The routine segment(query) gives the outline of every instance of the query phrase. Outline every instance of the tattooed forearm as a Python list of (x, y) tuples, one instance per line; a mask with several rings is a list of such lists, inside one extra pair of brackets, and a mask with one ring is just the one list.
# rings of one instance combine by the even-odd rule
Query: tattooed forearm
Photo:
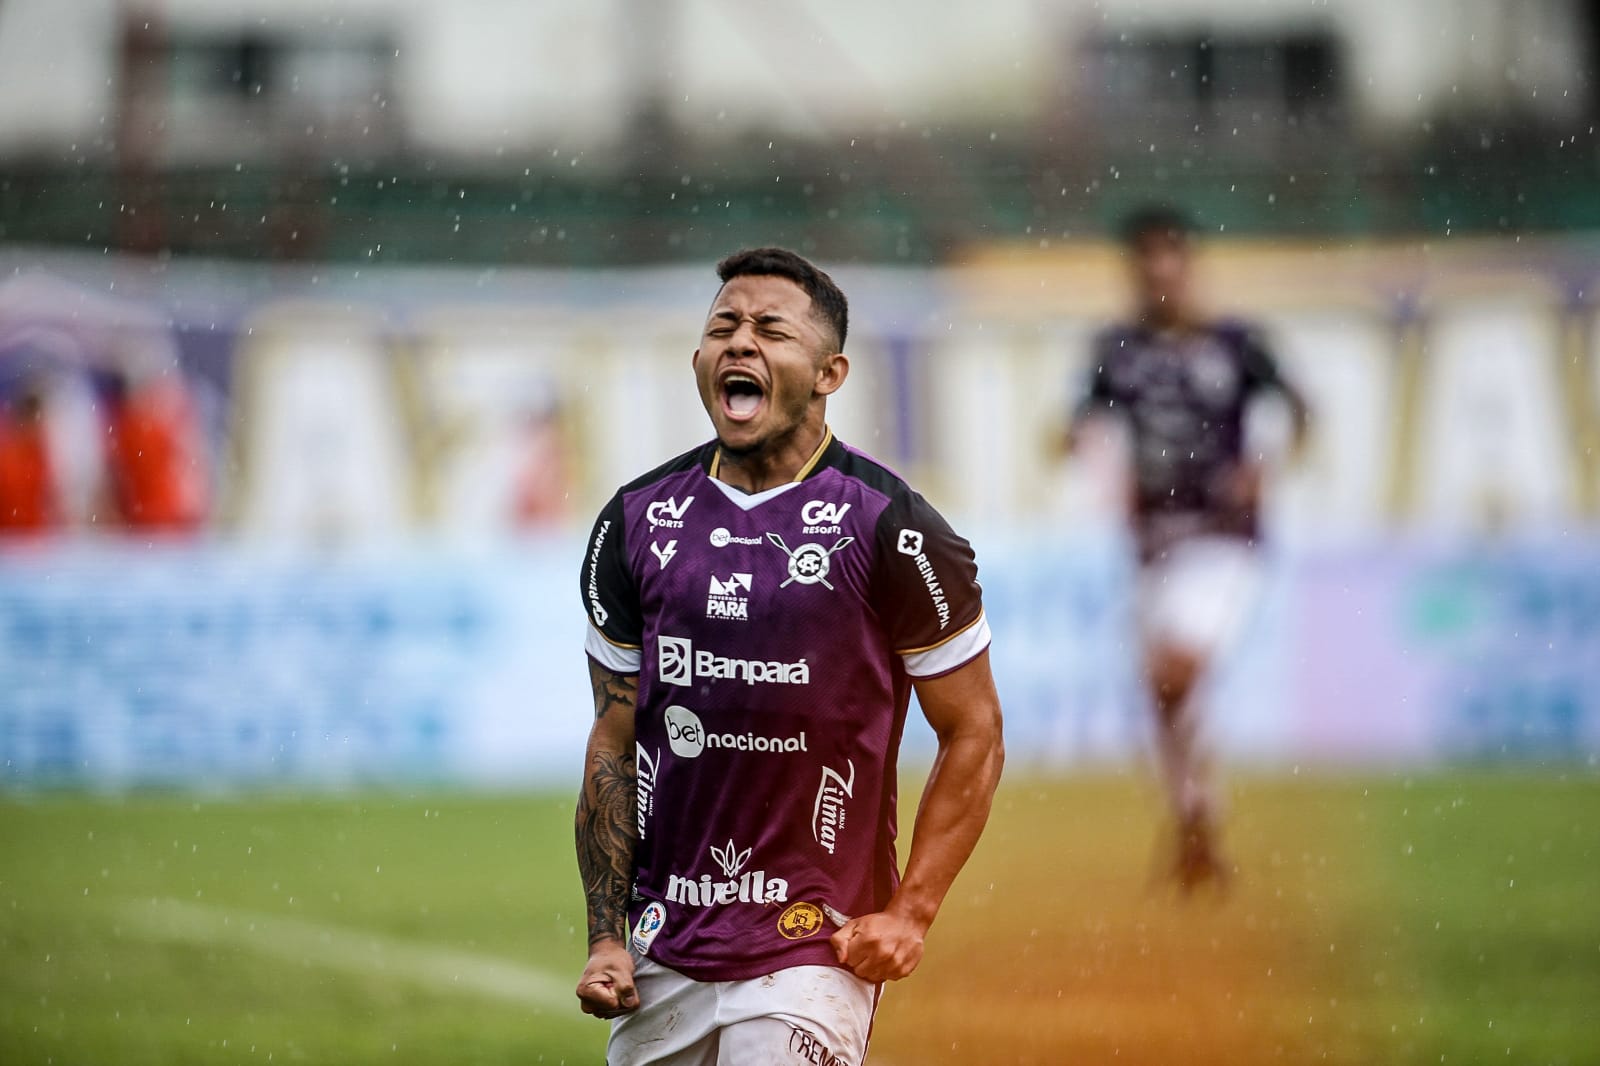
[(597, 751), (592, 754), (584, 787), (579, 798), (576, 823), (577, 857), (586, 895), (590, 945), (607, 938), (626, 941), (628, 898), (633, 878), (633, 855), (637, 834), (635, 810), (635, 767), (633, 754)]
[(596, 712), (589, 741), (584, 781), (579, 797), (576, 820), (577, 859), (586, 897), (590, 944), (609, 938), (626, 941), (627, 911), (634, 873), (634, 848), (637, 839), (635, 745), (634, 721), (639, 676), (614, 673), (590, 658), (589, 665)]
[(638, 675), (625, 675), (613, 673), (590, 660), (590, 674), (595, 706), (595, 716), (597, 720), (604, 719), (609, 712), (615, 709), (626, 709), (631, 713), (636, 704), (638, 683)]

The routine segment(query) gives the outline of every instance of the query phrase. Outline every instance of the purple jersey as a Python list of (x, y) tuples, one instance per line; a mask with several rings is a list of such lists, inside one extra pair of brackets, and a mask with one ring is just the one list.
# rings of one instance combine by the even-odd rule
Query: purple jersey
[(714, 478), (717, 445), (705, 444), (626, 486), (606, 505), (596, 524), (582, 568), (582, 594), (591, 623), (586, 649), (613, 672), (640, 674), (636, 717), (638, 833), (630, 927), (634, 950), (699, 980), (740, 980), (799, 965), (837, 965), (827, 936), (850, 917), (882, 909), (897, 886), (895, 766), (913, 678), (935, 677), (966, 664), (989, 644), (972, 550), (922, 497), (876, 462), (828, 436), (796, 482), (749, 496)]
[(1255, 513), (1237, 503), (1228, 487), (1242, 460), (1247, 404), (1260, 390), (1285, 387), (1274, 360), (1251, 329), (1226, 321), (1198, 331), (1165, 335), (1137, 325), (1114, 327), (1097, 336), (1087, 390), (1079, 413), (1105, 412), (1122, 415), (1131, 427), (1135, 489), (1134, 523), (1142, 559), (1160, 558), (1176, 541), (1199, 534), (1218, 534), (1254, 540), (1259, 532)]

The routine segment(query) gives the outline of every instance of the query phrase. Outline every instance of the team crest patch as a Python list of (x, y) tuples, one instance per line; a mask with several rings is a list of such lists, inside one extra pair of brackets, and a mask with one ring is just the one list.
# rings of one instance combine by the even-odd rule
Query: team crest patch
[(767, 535), (770, 542), (788, 555), (788, 578), (778, 586), (783, 589), (793, 583), (805, 585), (820, 584), (831, 591), (834, 587), (827, 580), (833, 554), (853, 543), (854, 538), (847, 536), (839, 538), (832, 547), (824, 548), (821, 543), (809, 542), (791, 550), (780, 534), (771, 531)]
[(822, 911), (811, 903), (802, 901), (790, 905), (779, 918), (777, 928), (781, 935), (790, 940), (799, 940), (815, 935), (823, 926), (824, 916)]
[(631, 946), (639, 955), (646, 955), (652, 943), (664, 925), (665, 913), (664, 907), (660, 902), (652, 901), (644, 910), (636, 926), (632, 939)]

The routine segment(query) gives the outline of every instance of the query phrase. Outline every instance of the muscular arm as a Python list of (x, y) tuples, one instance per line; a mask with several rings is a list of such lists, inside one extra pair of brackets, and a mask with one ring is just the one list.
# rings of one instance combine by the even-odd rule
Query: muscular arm
[(578, 866), (585, 891), (590, 961), (577, 988), (584, 1012), (607, 1018), (639, 1005), (633, 985), (633, 963), (627, 951), (627, 907), (633, 879), (634, 847), (637, 839), (634, 719), (639, 677), (614, 673), (590, 659), (589, 668), (596, 714), (586, 750), (584, 778), (578, 800), (575, 827)]
[(1000, 707), (986, 651), (953, 673), (916, 684), (919, 701), (938, 738), (938, 752), (919, 805), (910, 854), (902, 882), (883, 912), (854, 919), (836, 933), (832, 940), (841, 962), (866, 981), (896, 980), (908, 975), (920, 961), (925, 936), (953, 882), (970, 855), (986, 823), (1004, 760)]

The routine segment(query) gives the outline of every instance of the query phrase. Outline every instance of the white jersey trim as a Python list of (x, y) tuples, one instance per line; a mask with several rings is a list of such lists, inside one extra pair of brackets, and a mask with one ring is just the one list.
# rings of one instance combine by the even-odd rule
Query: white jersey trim
[(799, 486), (800, 482), (790, 482), (753, 494), (748, 494), (716, 478), (711, 478), (712, 482), (731, 501), (742, 510), (747, 512), (773, 498)]
[(636, 674), (641, 671), (643, 658), (641, 649), (621, 647), (608, 641), (593, 625), (586, 626), (585, 650), (588, 655), (605, 668), (619, 674)]
[(903, 654), (902, 659), (908, 675), (913, 678), (927, 678), (951, 672), (975, 658), (991, 644), (991, 632), (985, 615), (981, 614), (977, 622), (943, 643), (924, 650)]

